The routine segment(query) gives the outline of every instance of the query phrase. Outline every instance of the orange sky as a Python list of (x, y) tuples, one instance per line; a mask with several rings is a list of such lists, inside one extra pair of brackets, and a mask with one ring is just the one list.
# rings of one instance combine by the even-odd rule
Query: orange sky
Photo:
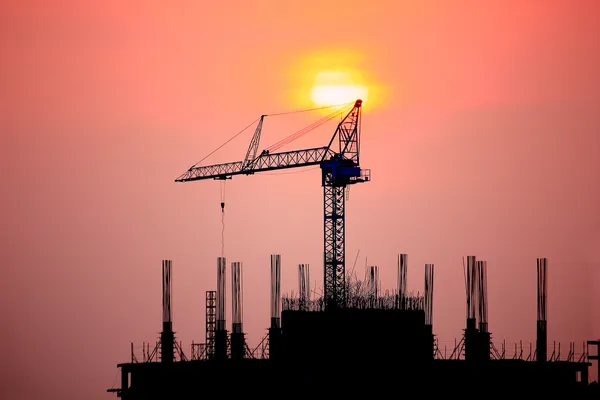
[[(114, 399), (104, 391), (114, 383), (117, 362), (127, 361), (130, 342), (155, 341), (161, 327), (160, 260), (173, 259), (174, 328), (185, 347), (204, 338), (204, 291), (215, 289), (216, 261), (221, 245), (220, 195), (218, 182), (174, 183), (175, 177), (262, 114), (310, 107), (311, 81), (320, 68), (344, 68), (361, 73), (369, 86), (369, 101), (364, 105), (361, 165), (372, 170), (373, 182), (352, 188), (347, 210), (347, 258), (351, 264), (360, 248), (359, 265), (379, 265), (383, 288), (393, 289), (397, 253), (409, 253), (409, 289), (423, 290), (423, 264), (435, 263), (434, 330), (444, 344), (461, 335), (465, 317), (465, 297), (460, 257), (471, 254), (488, 261), (489, 325), (495, 340), (535, 339), (535, 257), (549, 257), (549, 341), (583, 340), (600, 336), (598, 309), (600, 225), (600, 138), (600, 9), (595, 1), (401, 1), (341, 2), (308, 1), (298, 2), (133, 2), (19, 1), (0, 5), (0, 112), (3, 194), (1, 243), (4, 275), (0, 289), (4, 331), (0, 354), (6, 369), (0, 379), (1, 398)], [(312, 280), (322, 287), (322, 191), (318, 169), (303, 173), (235, 178), (226, 185), (226, 257), (244, 264), (244, 325), (251, 348), (257, 345), (269, 324), (269, 254), (282, 253), (284, 291), (296, 289), (297, 263), (310, 263)], [(251, 131), (206, 161), (219, 162), (243, 159)], [(265, 146), (300, 127), (281, 119), (265, 128)], [(298, 143), (325, 144), (329, 132)]]

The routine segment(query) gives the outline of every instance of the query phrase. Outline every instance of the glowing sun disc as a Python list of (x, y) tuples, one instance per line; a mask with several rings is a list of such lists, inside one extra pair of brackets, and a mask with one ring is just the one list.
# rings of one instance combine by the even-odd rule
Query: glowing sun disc
[(366, 100), (368, 92), (366, 87), (354, 83), (349, 74), (340, 72), (322, 72), (317, 75), (311, 91), (311, 96), (312, 100), (317, 106), (321, 107), (349, 103), (353, 102), (358, 99)]

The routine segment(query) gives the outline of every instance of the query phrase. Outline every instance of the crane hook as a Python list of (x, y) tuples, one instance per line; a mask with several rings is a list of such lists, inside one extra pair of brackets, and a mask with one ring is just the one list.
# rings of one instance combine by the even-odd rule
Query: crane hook
[(222, 213), (224, 213), (224, 208), (225, 204), (226, 203), (222, 202), (219, 204), (221, 205)]

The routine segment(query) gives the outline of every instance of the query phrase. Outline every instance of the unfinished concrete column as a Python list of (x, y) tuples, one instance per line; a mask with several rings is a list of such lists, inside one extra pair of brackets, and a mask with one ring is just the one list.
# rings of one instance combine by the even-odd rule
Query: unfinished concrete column
[(487, 302), (487, 261), (476, 261), (477, 268), (478, 310), (479, 327), (478, 340), (478, 357), (482, 360), (490, 360), (491, 338), (488, 330), (487, 309), (488, 311)]
[(473, 360), (477, 358), (477, 352), (476, 348), (477, 336), (476, 304), (477, 296), (477, 281), (476, 256), (467, 256), (466, 259), (465, 275), (466, 279), (466, 296), (467, 314), (465, 334), (464, 338), (465, 354), (465, 360)]
[(298, 268), (299, 302), (299, 310), (305, 311), (309, 311), (310, 293), (310, 283), (309, 264), (299, 264)]
[(537, 258), (537, 323), (536, 356), (536, 360), (542, 362), (547, 361), (547, 306), (546, 302), (547, 296), (547, 258)]
[(397, 294), (397, 307), (402, 310), (405, 309), (405, 303), (407, 288), (407, 254), (399, 254), (398, 259), (398, 271)]
[(161, 350), (161, 362), (166, 363), (171, 363), (174, 359), (174, 334), (172, 328), (171, 292), (172, 287), (171, 274), (172, 260), (162, 260), (162, 305), (163, 323), (160, 342)]
[(225, 285), (226, 271), (226, 257), (218, 257), (217, 262), (217, 290), (216, 313), (215, 347), (215, 358), (221, 360), (227, 358), (227, 336), (225, 314), (225, 307), (226, 289)]
[(243, 359), (245, 354), (245, 337), (243, 331), (242, 320), (243, 316), (242, 291), (242, 266), (241, 262), (231, 262), (232, 284), (232, 321), (231, 344), (231, 359)]
[(435, 357), (435, 339), (433, 333), (432, 323), (433, 319), (433, 295), (434, 273), (434, 264), (425, 264), (424, 300), (425, 324), (428, 336), (431, 338), (431, 358)]
[(281, 328), (281, 306), (280, 277), (281, 255), (277, 254), (273, 254), (271, 257), (271, 324), (269, 330), (269, 359), (278, 359), (280, 356)]

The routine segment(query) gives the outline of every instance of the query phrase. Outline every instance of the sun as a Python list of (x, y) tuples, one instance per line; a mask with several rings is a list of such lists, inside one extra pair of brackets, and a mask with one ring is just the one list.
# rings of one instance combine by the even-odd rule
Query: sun
[(317, 74), (314, 81), (311, 92), (311, 97), (314, 104), (319, 107), (323, 107), (348, 103), (354, 102), (355, 100), (360, 99), (366, 102), (368, 95), (368, 89), (364, 86), (356, 83), (351, 74), (347, 72), (337, 71), (322, 71)]

